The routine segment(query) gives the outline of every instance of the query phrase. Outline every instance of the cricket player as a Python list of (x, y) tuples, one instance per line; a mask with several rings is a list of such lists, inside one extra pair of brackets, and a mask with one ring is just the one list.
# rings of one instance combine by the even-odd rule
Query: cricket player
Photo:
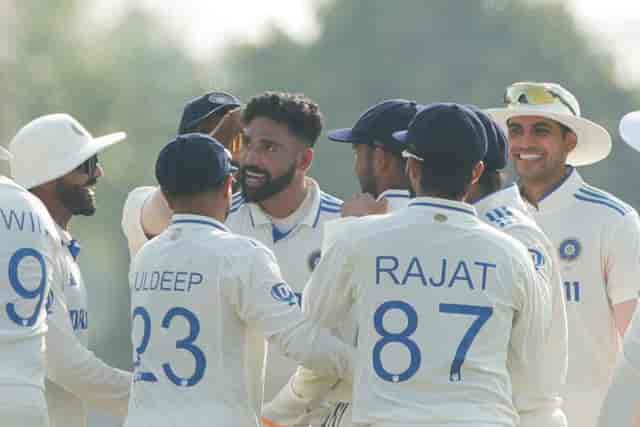
[[(640, 420), (638, 409), (640, 405), (640, 395), (638, 391), (640, 387), (640, 313), (637, 309), (629, 328), (625, 335), (622, 353), (618, 360), (613, 379), (603, 404), (597, 427), (622, 426), (640, 426)], [(636, 150), (640, 151), (640, 110), (626, 114), (621, 120), (619, 127), (620, 137), (630, 146)]]
[(458, 104), (433, 104), (416, 114), (407, 131), (396, 133), (398, 139), (406, 142), (407, 168), (411, 186), (416, 195), (407, 208), (387, 215), (364, 217), (325, 253), (305, 290), (302, 309), (308, 317), (330, 328), (339, 325), (352, 308), (357, 312), (359, 330), (353, 389), (353, 423), (375, 426), (435, 425), (516, 426), (521, 413), (539, 411), (538, 402), (523, 401), (511, 384), (512, 378), (527, 378), (532, 389), (542, 388), (546, 375), (538, 357), (542, 352), (545, 332), (551, 320), (549, 295), (536, 274), (530, 255), (523, 244), (481, 222), (472, 206), (463, 202), (471, 185), (482, 175), (487, 138), (481, 123), (472, 111)]
[[(407, 206), (409, 202), (409, 183), (404, 172), (406, 161), (401, 155), (403, 146), (391, 136), (396, 131), (405, 130), (417, 111), (417, 104), (412, 101), (397, 99), (383, 101), (371, 107), (361, 115), (352, 128), (337, 129), (328, 133), (328, 138), (333, 141), (352, 144), (355, 155), (354, 162), (354, 172), (359, 181), (362, 193), (347, 201), (343, 204), (340, 218), (325, 222), (324, 227), (323, 252), (327, 250), (340, 235), (348, 232), (348, 226), (360, 216), (400, 209)], [(309, 369), (299, 368), (296, 372), (296, 377), (286, 384), (270, 404), (266, 405), (263, 414), (265, 422), (292, 425), (302, 424), (308, 421), (314, 424), (339, 425), (344, 426), (350, 424), (351, 381), (344, 381), (325, 398), (326, 392), (334, 385), (335, 381), (321, 384)], [(352, 315), (339, 329), (340, 337), (347, 342), (356, 342), (356, 328), (355, 319)], [(311, 407), (311, 401), (317, 401), (317, 407)], [(323, 402), (319, 402), (320, 398), (324, 398)]]
[[(0, 421), (3, 426), (12, 427), (49, 427), (44, 383), (45, 369), (46, 299), (53, 282), (62, 282), (66, 277), (58, 231), (46, 208), (39, 199), (6, 177), (0, 176), (0, 248), (0, 306), (0, 397)], [(12, 155), (0, 146), (0, 159), (9, 160)]]
[(92, 216), (96, 209), (94, 188), (97, 180), (104, 174), (96, 156), (100, 151), (126, 138), (122, 132), (95, 138), (76, 120), (67, 114), (52, 114), (36, 118), (19, 130), (9, 146), (12, 154), (11, 167), (15, 182), (27, 189), (43, 202), (55, 222), (68, 276), (64, 282), (54, 284), (46, 300), (49, 327), (46, 338), (47, 348), (47, 371), (46, 396), (51, 426), (77, 427), (86, 426), (86, 404), (105, 409), (123, 417), (126, 413), (131, 377), (129, 373), (108, 366), (87, 349), (89, 320), (86, 289), (77, 260), (81, 247), (68, 231), (68, 224), (74, 215)]
[[(243, 191), (235, 195), (226, 225), (235, 233), (253, 238), (266, 246), (274, 252), (281, 268), (284, 279), (300, 297), (307, 280), (321, 256), (324, 222), (340, 217), (342, 201), (322, 191), (316, 181), (307, 175), (314, 158), (314, 147), (322, 128), (322, 117), (317, 105), (302, 95), (274, 92), (266, 92), (251, 99), (243, 110), (243, 121), (245, 126), (238, 178)], [(144, 203), (135, 202), (133, 198), (140, 200), (144, 195), (135, 191), (130, 194), (123, 211), (123, 229), (130, 243), (146, 240), (149, 233), (143, 228), (147, 217), (169, 217), (170, 211), (144, 209)], [(265, 398), (268, 402), (286, 383), (298, 365), (275, 350), (269, 352), (265, 393)]]
[(559, 259), (567, 308), (569, 340), (569, 358), (567, 384), (562, 395), (569, 426), (591, 427), (595, 425), (619, 353), (621, 341), (635, 308), (640, 287), (640, 225), (636, 211), (630, 206), (612, 195), (585, 182), (575, 168), (598, 162), (607, 156), (611, 148), (611, 138), (604, 128), (580, 116), (578, 100), (568, 91), (555, 83), (519, 82), (508, 87), (505, 94), (506, 107), (487, 111), (508, 131), (511, 158), (519, 178), (518, 186), (536, 221), (551, 240)]
[(233, 234), (223, 223), (232, 203), (232, 168), (228, 151), (214, 139), (202, 134), (186, 134), (177, 137), (161, 150), (156, 165), (156, 177), (174, 214), (167, 230), (145, 245), (133, 259), (130, 274), (132, 302), (135, 378), (126, 426), (258, 426), (262, 394), (264, 338), (293, 359), (331, 376), (348, 376), (351, 372), (351, 348), (305, 319), (299, 309), (296, 295), (283, 279), (273, 253), (264, 245), (250, 238)]

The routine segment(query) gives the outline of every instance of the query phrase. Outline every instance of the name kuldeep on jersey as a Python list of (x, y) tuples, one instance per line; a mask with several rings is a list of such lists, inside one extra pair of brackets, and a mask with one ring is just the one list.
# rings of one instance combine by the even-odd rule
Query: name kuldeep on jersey
[(193, 286), (202, 284), (204, 279), (203, 273), (197, 272), (173, 271), (140, 271), (135, 273), (133, 290), (137, 292), (152, 291), (158, 291), (191, 292)]

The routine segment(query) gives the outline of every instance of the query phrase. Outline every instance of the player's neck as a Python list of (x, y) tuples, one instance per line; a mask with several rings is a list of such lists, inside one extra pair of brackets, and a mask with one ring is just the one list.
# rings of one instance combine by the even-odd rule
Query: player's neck
[(31, 192), (41, 200), (47, 209), (51, 217), (60, 228), (66, 231), (72, 215), (71, 211), (57, 198), (44, 191), (40, 191), (39, 187), (31, 190)]
[(520, 191), (523, 198), (536, 207), (540, 201), (554, 190), (559, 187), (566, 177), (571, 172), (571, 168), (563, 168), (546, 178), (541, 180), (530, 180), (522, 177), (519, 182)]
[(260, 207), (270, 216), (274, 218), (285, 218), (289, 216), (298, 209), (305, 199), (309, 190), (305, 176), (301, 176), (295, 178), (286, 189), (267, 199), (259, 202)]
[(170, 200), (170, 206), (174, 214), (180, 214), (197, 215), (212, 218), (220, 222), (224, 223), (229, 205), (228, 200), (221, 198), (218, 194), (202, 193), (199, 195)]

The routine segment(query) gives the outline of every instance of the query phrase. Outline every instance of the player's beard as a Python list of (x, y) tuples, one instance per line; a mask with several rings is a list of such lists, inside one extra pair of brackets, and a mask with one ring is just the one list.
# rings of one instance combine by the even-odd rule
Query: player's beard
[[(250, 202), (260, 202), (269, 198), (279, 193), (288, 187), (293, 180), (296, 169), (295, 161), (291, 166), (281, 177), (273, 178), (269, 172), (253, 166), (242, 167), (239, 172), (242, 191), (245, 201)], [(265, 182), (259, 187), (250, 188), (246, 183), (246, 172), (248, 171), (255, 173), (263, 174)]]
[(367, 193), (371, 195), (376, 198), (379, 196), (377, 188), (377, 184), (375, 176), (374, 177), (372, 173), (367, 175), (359, 176), (358, 178), (360, 185), (362, 193)]
[(79, 215), (90, 216), (94, 215), (96, 210), (95, 197), (93, 190), (88, 187), (94, 187), (98, 179), (92, 178), (83, 185), (67, 184), (61, 178), (56, 184), (56, 192), (60, 200), (67, 210), (73, 215)]

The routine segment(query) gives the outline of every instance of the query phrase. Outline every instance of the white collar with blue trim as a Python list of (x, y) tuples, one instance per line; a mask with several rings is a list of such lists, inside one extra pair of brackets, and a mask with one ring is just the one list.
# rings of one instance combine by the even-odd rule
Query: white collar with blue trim
[(570, 169), (567, 175), (551, 190), (538, 201), (538, 205), (537, 207), (525, 200), (526, 204), (532, 212), (541, 213), (565, 207), (574, 202), (574, 198), (573, 195), (586, 184), (576, 169), (569, 166)]
[(171, 219), (169, 227), (181, 226), (194, 227), (205, 227), (214, 228), (225, 232), (229, 232), (229, 229), (222, 223), (213, 218), (208, 216), (189, 214), (174, 214)]
[(493, 193), (489, 194), (475, 202), (473, 205), (476, 209), (479, 215), (482, 216), (488, 212), (497, 208), (506, 207), (514, 208), (524, 213), (529, 215), (529, 209), (526, 202), (522, 198), (518, 187), (515, 183)]
[[(327, 199), (331, 196), (325, 196), (321, 191), (316, 181), (310, 177), (306, 177), (305, 179), (310, 196), (312, 200), (310, 204), (306, 204), (303, 200), (299, 208), (307, 209), (298, 225), (303, 224), (313, 228), (316, 224), (319, 211), (323, 206), (322, 205), (335, 203)], [(248, 203), (247, 205), (250, 211), (252, 222), (254, 226), (272, 225), (272, 221), (269, 215), (256, 203)]]
[(387, 199), (389, 211), (394, 211), (406, 207), (409, 203), (411, 199), (410, 195), (408, 190), (398, 189), (388, 189), (383, 192), (378, 196), (377, 200)]
[(408, 206), (409, 209), (413, 211), (423, 210), (429, 213), (438, 214), (443, 214), (447, 217), (454, 218), (461, 221), (477, 220), (477, 213), (474, 207), (468, 203), (439, 198), (427, 197), (416, 197), (411, 200)]

